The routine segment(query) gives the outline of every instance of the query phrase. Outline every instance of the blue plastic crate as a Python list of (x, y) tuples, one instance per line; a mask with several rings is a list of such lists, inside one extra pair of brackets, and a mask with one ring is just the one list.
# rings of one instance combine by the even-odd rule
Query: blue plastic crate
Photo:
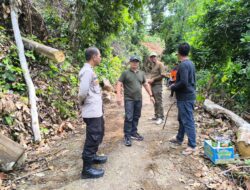
[(204, 152), (207, 157), (215, 164), (224, 164), (234, 162), (234, 147), (213, 147), (212, 145), (212, 141), (210, 140), (205, 140), (204, 143)]

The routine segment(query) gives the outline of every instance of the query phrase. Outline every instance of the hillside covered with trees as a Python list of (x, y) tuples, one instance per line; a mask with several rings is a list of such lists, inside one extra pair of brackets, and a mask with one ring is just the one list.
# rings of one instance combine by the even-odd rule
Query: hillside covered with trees
[[(159, 57), (166, 67), (166, 74), (178, 61), (176, 55), (178, 45), (182, 42), (188, 42), (191, 46), (191, 59), (195, 64), (197, 72), (197, 106), (201, 106), (206, 98), (232, 111), (247, 121), (250, 122), (250, 0), (126, 0), (118, 1), (96, 0), (87, 1), (83, 0), (18, 0), (14, 1), (0, 0), (0, 134), (20, 144), (27, 150), (31, 152), (36, 149), (44, 146), (52, 140), (65, 137), (70, 134), (82, 123), (79, 113), (78, 98), (77, 99), (79, 85), (78, 74), (85, 61), (85, 49), (93, 45), (100, 49), (102, 56), (101, 65), (96, 70), (101, 86), (105, 86), (107, 82), (114, 86), (122, 72), (128, 67), (128, 60), (131, 55), (137, 55), (142, 58), (141, 69), (148, 72), (148, 56), (151, 50), (146, 44), (154, 43), (164, 51)], [(32, 80), (35, 88), (39, 125), (41, 136), (41, 142), (35, 142), (31, 124), (31, 115), (28, 90), (20, 63), (17, 45), (14, 37), (11, 2), (14, 2), (22, 37), (62, 52), (65, 57), (64, 61), (55, 61), (42, 53), (25, 45), (25, 55)], [(245, 175), (235, 183), (240, 187), (247, 189), (245, 178), (249, 181), (250, 177)], [(114, 96), (114, 91), (110, 94), (106, 94), (108, 104)], [(0, 176), (0, 186), (5, 178)], [(5, 182), (6, 187), (11, 188), (9, 183)]]

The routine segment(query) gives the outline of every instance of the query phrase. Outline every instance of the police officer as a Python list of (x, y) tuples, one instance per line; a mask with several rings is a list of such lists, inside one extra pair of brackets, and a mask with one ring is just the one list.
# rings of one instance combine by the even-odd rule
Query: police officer
[(78, 97), (80, 102), (81, 112), (83, 119), (86, 124), (86, 138), (82, 155), (83, 163), (83, 169), (81, 175), (81, 179), (92, 178), (96, 178), (104, 176), (104, 169), (97, 169), (92, 167), (92, 164), (101, 164), (107, 161), (107, 156), (100, 156), (96, 155), (98, 148), (102, 141), (104, 134), (104, 127), (102, 95), (100, 86), (98, 80), (97, 76), (94, 71), (93, 68), (99, 65), (101, 61), (101, 55), (99, 50), (95, 47), (91, 47), (85, 50), (85, 54), (87, 63), (85, 63), (79, 74), (79, 78), (80, 84)]

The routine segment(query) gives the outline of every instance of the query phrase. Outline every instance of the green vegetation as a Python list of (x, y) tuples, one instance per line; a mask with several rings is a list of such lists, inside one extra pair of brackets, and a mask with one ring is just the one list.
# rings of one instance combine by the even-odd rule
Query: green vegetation
[[(222, 0), (218, 1), (214, 0), (170, 0), (164, 7), (159, 10), (165, 11), (166, 15), (163, 20), (160, 13), (155, 13), (155, 17), (159, 16), (158, 20), (162, 21), (158, 30), (154, 32), (160, 35), (164, 39), (166, 48), (163, 60), (168, 63), (174, 61), (174, 56), (177, 46), (181, 42), (186, 41), (190, 43), (192, 47), (192, 52), (191, 59), (195, 62), (198, 72), (197, 76), (198, 80), (198, 99), (202, 100), (207, 96), (212, 97), (212, 99), (221, 104), (240, 113), (244, 111), (249, 111), (250, 103), (250, 42), (250, 21), (250, 3), (246, 0)], [(159, 0), (150, 0), (159, 6), (162, 5)]]
[[(26, 51), (26, 57), (28, 61), (33, 80), (37, 88), (36, 92), (38, 97), (57, 112), (56, 115), (62, 119), (76, 117), (77, 113), (78, 73), (85, 61), (84, 50), (90, 46), (95, 46), (100, 49), (103, 57), (101, 66), (95, 69), (101, 82), (105, 78), (109, 79), (111, 83), (115, 83), (120, 74), (126, 67), (127, 61), (130, 55), (135, 54), (139, 55), (143, 57), (146, 51), (140, 44), (145, 32), (145, 17), (144, 12), (146, 1), (105, 1), (101, 0), (95, 1), (84, 1), (80, 0), (72, 1), (59, 1), (37, 0), (32, 2), (39, 12), (35, 14), (40, 14), (45, 25), (36, 25), (39, 20), (34, 21), (33, 34), (27, 32), (29, 23), (22, 23), (21, 28), (26, 37), (64, 51), (66, 55), (66, 60), (62, 63), (58, 64), (32, 51)], [(3, 59), (0, 60), (0, 92), (12, 92), (27, 96), (27, 91), (20, 66), (16, 48), (12, 39), (12, 34), (8, 33), (11, 26), (6, 25), (7, 22), (0, 23), (0, 45), (7, 48), (3, 55)], [(10, 124), (11, 120), (7, 117), (5, 123)], [(34, 34), (39, 34), (37, 37)]]
[[(4, 51), (0, 53), (0, 57), (3, 56), (3, 57), (3, 58), (0, 63), (0, 92), (13, 91), (17, 91), (22, 92), (26, 90), (24, 83), (23, 85), (22, 76), (22, 71), (19, 64), (19, 59), (18, 61), (16, 46), (12, 44), (8, 43), (10, 42), (10, 38), (11, 37), (7, 36), (5, 29), (6, 30), (3, 26), (0, 26), (0, 47), (4, 47), (2, 49), (9, 53), (5, 56), (4, 56), (3, 55)], [(5, 46), (6, 49), (4, 49)]]
[(100, 80), (104, 77), (109, 79), (111, 82), (115, 82), (122, 69), (122, 65), (128, 58), (130, 54), (139, 53), (142, 55), (144, 53), (138, 51), (139, 42), (143, 36), (144, 26), (144, 9), (145, 1), (104, 1), (100, 0), (96, 1), (85, 1), (77, 0), (73, 2), (63, 1), (63, 11), (58, 7), (51, 6), (50, 1), (36, 1), (36, 4), (42, 14), (50, 34), (48, 42), (62, 49), (67, 50), (66, 54), (72, 58), (72, 64), (82, 66), (85, 58), (84, 53), (85, 48), (94, 45), (100, 49), (103, 57), (102, 66), (96, 70), (101, 77)]
[[(137, 54), (145, 58), (148, 52), (145, 47), (140, 45), (141, 41), (164, 43), (165, 50), (162, 59), (166, 64), (173, 64), (177, 62), (175, 53), (177, 46), (180, 42), (187, 41), (192, 45), (192, 59), (195, 63), (197, 68), (197, 83), (198, 95), (197, 100), (202, 102), (206, 97), (210, 97), (214, 100), (240, 113), (249, 110), (250, 104), (250, 19), (250, 3), (246, 0), (174, 0), (112, 1), (99, 0), (95, 1), (84, 1), (80, 0), (70, 1), (63, 0), (59, 1), (37, 0), (32, 2), (45, 22), (41, 31), (48, 31), (41, 35), (36, 36), (29, 33), (24, 22), (22, 28), (23, 32), (27, 37), (62, 50), (66, 53), (66, 61), (61, 64), (57, 64), (31, 51), (26, 51), (26, 55), (34, 82), (37, 87), (37, 96), (56, 109), (61, 117), (65, 119), (76, 116), (76, 100), (78, 85), (78, 73), (80, 68), (84, 63), (84, 49), (90, 46), (97, 46), (101, 51), (103, 58), (101, 66), (96, 69), (101, 81), (106, 78), (115, 83), (119, 75), (126, 67), (126, 63), (130, 55)], [(0, 92), (12, 92), (24, 95), (27, 90), (23, 78), (15, 46), (12, 41), (13, 37), (5, 20), (0, 26), (0, 44), (4, 51), (0, 53)], [(151, 29), (147, 29), (147, 14), (151, 14)], [(35, 21), (33, 29), (38, 29), (34, 33), (40, 33)], [(46, 81), (45, 85), (41, 85), (41, 81)], [(6, 122), (11, 123), (7, 118)]]

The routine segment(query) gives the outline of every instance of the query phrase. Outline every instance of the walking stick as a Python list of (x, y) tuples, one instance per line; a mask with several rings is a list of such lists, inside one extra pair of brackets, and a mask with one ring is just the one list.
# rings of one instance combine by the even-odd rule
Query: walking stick
[(175, 102), (171, 104), (168, 110), (166, 115), (164, 124), (162, 130), (164, 129), (167, 121), (168, 115), (172, 107), (176, 102)]

